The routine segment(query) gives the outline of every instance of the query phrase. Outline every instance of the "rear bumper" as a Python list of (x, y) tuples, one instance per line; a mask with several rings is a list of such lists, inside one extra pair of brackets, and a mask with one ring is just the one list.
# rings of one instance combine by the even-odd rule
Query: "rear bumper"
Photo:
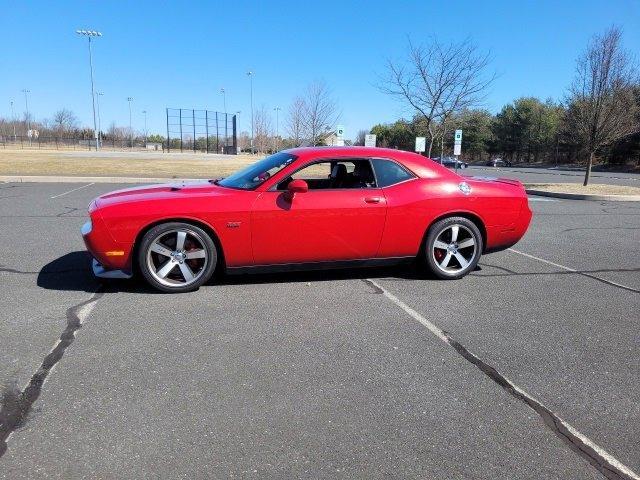
[(487, 228), (487, 244), (484, 253), (490, 253), (507, 249), (516, 244), (526, 234), (532, 218), (532, 213), (528, 205), (528, 201), (525, 199), (518, 216), (512, 224), (504, 226), (498, 226)]

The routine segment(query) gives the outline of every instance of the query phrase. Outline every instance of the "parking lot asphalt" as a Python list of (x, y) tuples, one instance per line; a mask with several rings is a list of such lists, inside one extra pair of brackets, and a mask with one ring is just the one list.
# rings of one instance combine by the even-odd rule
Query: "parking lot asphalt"
[[(585, 172), (581, 170), (574, 170), (550, 168), (526, 167), (501, 167), (497, 168), (493, 167), (478, 165), (471, 165), (467, 168), (458, 171), (463, 175), (516, 178), (525, 183), (583, 183)], [(595, 171), (591, 172), (590, 182), (596, 184), (604, 184), (634, 186), (640, 187), (640, 174), (636, 173), (602, 172)]]
[[(456, 283), (425, 279), (412, 267), (224, 277), (190, 294), (160, 295), (136, 281), (109, 282), (102, 287), (91, 276), (79, 231), (90, 199), (119, 185), (40, 184), (0, 184), (0, 339), (0, 381), (4, 386), (3, 411), (11, 404), (12, 394), (33, 385), (49, 352), (63, 353), (42, 384), (26, 418), (9, 436), (0, 463), (0, 478), (488, 478), (605, 478), (573, 443), (487, 370), (490, 366), (600, 448), (608, 458), (640, 473), (640, 374), (638, 316), (640, 309), (640, 203), (529, 199), (535, 216), (527, 236), (511, 250), (482, 257), (479, 269)], [(482, 361), (480, 366), (434, 334), (439, 329)]]

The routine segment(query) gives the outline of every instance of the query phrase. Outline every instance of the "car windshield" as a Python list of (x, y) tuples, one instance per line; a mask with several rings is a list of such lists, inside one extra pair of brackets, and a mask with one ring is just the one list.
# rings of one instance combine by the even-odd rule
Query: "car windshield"
[(255, 188), (295, 160), (296, 156), (286, 152), (280, 152), (269, 156), (221, 180), (216, 183), (225, 187), (250, 190)]

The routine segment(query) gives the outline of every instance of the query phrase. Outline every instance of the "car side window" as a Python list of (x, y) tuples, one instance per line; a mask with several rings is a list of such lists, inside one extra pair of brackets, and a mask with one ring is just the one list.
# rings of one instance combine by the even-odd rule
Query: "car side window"
[(373, 188), (376, 186), (375, 177), (369, 160), (350, 159), (348, 160), (329, 160), (313, 163), (302, 168), (280, 182), (277, 186), (277, 190), (286, 190), (288, 185), (291, 180), (298, 179), (304, 180), (308, 185), (309, 190), (332, 189), (344, 189)]
[(375, 171), (378, 187), (387, 187), (412, 178), (415, 176), (393, 161), (381, 159), (371, 159)]

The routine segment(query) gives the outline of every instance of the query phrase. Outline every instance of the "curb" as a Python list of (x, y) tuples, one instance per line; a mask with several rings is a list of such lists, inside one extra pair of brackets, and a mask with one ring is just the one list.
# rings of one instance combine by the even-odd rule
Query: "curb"
[(532, 195), (557, 198), (577, 200), (598, 201), (622, 201), (635, 202), (640, 201), (640, 195), (607, 195), (585, 194), (581, 194), (565, 193), (544, 191), (526, 188), (526, 193)]
[(186, 181), (203, 181), (207, 179), (182, 178), (136, 177), (97, 177), (57, 176), (26, 176), (18, 175), (16, 176), (0, 176), (0, 181), (4, 182), (27, 183), (25, 182), (46, 183), (142, 183), (146, 184), (153, 183), (172, 183)]

